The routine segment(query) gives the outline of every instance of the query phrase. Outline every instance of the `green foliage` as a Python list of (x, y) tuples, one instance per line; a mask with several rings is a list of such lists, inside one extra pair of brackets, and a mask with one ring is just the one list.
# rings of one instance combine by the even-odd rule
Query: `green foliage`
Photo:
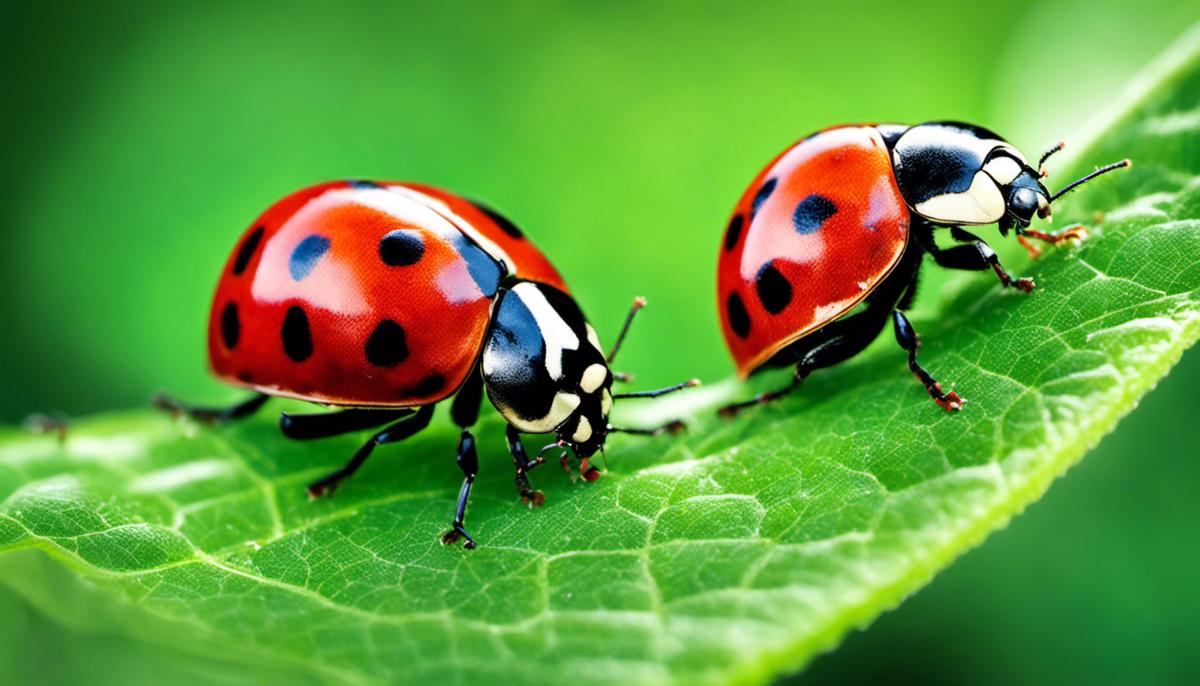
[(1077, 157), (1076, 169), (1054, 175), (1063, 181), (1094, 163), (1131, 156), (1136, 168), (1104, 179), (1062, 204), (1058, 221), (1108, 212), (1084, 246), (1055, 251), (1023, 270), (1040, 284), (1031, 296), (1001, 290), (986, 274), (958, 280), (936, 309), (943, 314), (919, 319), (925, 363), (970, 402), (958, 416), (941, 413), (904, 371), (900, 353), (885, 345), (843, 367), (813, 376), (797, 396), (728, 424), (712, 418), (712, 408), (744, 390), (729, 382), (654, 407), (654, 414), (691, 414), (694, 428), (684, 439), (614, 440), (608, 475), (595, 485), (572, 484), (550, 467), (533, 476), (549, 500), (537, 513), (520, 507), (510, 487), (499, 424), (490, 417), (479, 430), (485, 467), (467, 522), (482, 546), (473, 553), (435, 543), (450, 516), (458, 481), (452, 464), (453, 430), (446, 423), (378, 456), (332, 500), (308, 502), (303, 485), (348, 457), (362, 437), (307, 444), (285, 443), (267, 418), (213, 431), (142, 412), (99, 417), (74, 424), (65, 443), (13, 434), (0, 443), (0, 578), (40, 608), (80, 629), (114, 629), (143, 642), (214, 658), (232, 680), (231, 664), (254, 665), (246, 681), (283, 673), (330, 681), (464, 682), (503, 677), (507, 682), (642, 683), (757, 683), (802, 664), (925, 583), (937, 571), (1030, 502), (1117, 423), (1200, 335), (1200, 236), (1200, 75), (1194, 32), (1191, 40), (1161, 63), (1146, 86)]

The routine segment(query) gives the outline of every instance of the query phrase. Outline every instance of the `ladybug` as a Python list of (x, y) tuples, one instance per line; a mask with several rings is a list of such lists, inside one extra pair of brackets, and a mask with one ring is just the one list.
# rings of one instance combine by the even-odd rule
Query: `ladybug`
[[(210, 423), (249, 417), (274, 395), (342, 408), (332, 413), (282, 414), (279, 427), (288, 438), (307, 440), (378, 428), (343, 467), (310, 484), (311, 497), (327, 495), (363, 465), (377, 445), (405, 440), (429, 425), (436, 403), (453, 397), (450, 415), (461, 430), (456, 459), (464, 477), (451, 527), (441, 541), (476, 546), (462, 524), (470, 491), (479, 466), (471, 428), (477, 419), (484, 391), (507, 423), (507, 440), (522, 501), (534, 506), (545, 499), (531, 488), (527, 473), (542, 463), (545, 450), (562, 447), (561, 463), (568, 469), (567, 450), (576, 454), (581, 475), (590, 482), (600, 475), (589, 461), (611, 433), (659, 434), (684, 428), (678, 420), (653, 429), (619, 428), (607, 422), (614, 398), (655, 397), (699, 383), (693, 380), (656, 391), (613, 393), (611, 364), (643, 299), (637, 298), (613, 347), (607, 354), (556, 269), (513, 223), (488, 206), (436, 188), (411, 183), (340, 181), (305, 188), (276, 202), (250, 226), (227, 261), (213, 300), (208, 329), (208, 355), (211, 368), (223, 381), (257, 391), (250, 399), (229, 408), (194, 408), (162, 395), (156, 405)], [(554, 434), (557, 440), (530, 458), (519, 436), (526, 434)]]
[[(837, 364), (864, 350), (891, 320), (897, 342), (907, 353), (909, 366), (935, 403), (950, 412), (961, 410), (962, 400), (954, 391), (948, 392), (917, 362), (918, 335), (903, 312), (912, 305), (923, 257), (927, 254), (943, 268), (994, 272), (1003, 286), (1030, 293), (1034, 281), (1009, 275), (988, 243), (961, 227), (996, 223), (1003, 237), (1011, 231), (1035, 258), (1038, 252), (1028, 238), (1054, 243), (1087, 237), (1083, 226), (1052, 234), (1029, 229), (1033, 215), (1049, 220), (1053, 201), (1096, 176), (1129, 165), (1128, 159), (1099, 168), (1051, 195), (1042, 182), (1045, 161), (1064, 146), (1060, 142), (1041, 156), (1035, 169), (1017, 149), (990, 130), (959, 122), (933, 122), (916, 125), (847, 125), (822, 130), (787, 148), (762, 170), (741, 197), (726, 230), (718, 258), (717, 299), (724, 337), (742, 379), (767, 366), (796, 366), (789, 386), (722, 408), (723, 416), (788, 395), (813, 371)], [(961, 244), (942, 248), (933, 240), (936, 227), (949, 227), (950, 238)]]

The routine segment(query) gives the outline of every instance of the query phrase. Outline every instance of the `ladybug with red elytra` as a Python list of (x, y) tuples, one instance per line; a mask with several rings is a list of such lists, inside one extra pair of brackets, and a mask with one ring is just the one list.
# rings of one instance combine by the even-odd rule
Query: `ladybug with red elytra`
[[(256, 390), (256, 395), (230, 408), (194, 408), (161, 394), (156, 405), (210, 423), (249, 417), (275, 395), (341, 408), (335, 412), (281, 415), (280, 428), (288, 438), (307, 440), (378, 428), (344, 466), (309, 485), (311, 497), (327, 495), (362, 466), (376, 446), (406, 439), (429, 425), (436, 403), (453, 397), (450, 415), (461, 430), (456, 456), (464, 477), (451, 527), (441, 542), (476, 546), (464, 526), (465, 509), (479, 465), (472, 431), (485, 393), (507, 423), (507, 439), (521, 501), (539, 506), (545, 498), (531, 487), (527, 473), (542, 463), (545, 451), (561, 447), (561, 463), (568, 470), (568, 450), (578, 458), (581, 477), (592, 482), (601, 474), (589, 461), (613, 432), (653, 435), (684, 429), (678, 419), (648, 430), (613, 426), (608, 420), (614, 399), (656, 397), (700, 383), (695, 379), (654, 391), (612, 393), (612, 383), (630, 378), (609, 370), (634, 317), (645, 301), (638, 297), (607, 354), (556, 269), (511, 221), (486, 205), (437, 188), (411, 183), (344, 181), (311, 186), (279, 200), (250, 226), (227, 261), (213, 300), (208, 331), (209, 363), (222, 381)], [(523, 447), (520, 434), (549, 434), (557, 438), (531, 458)]]
[[(909, 366), (935, 403), (950, 413), (961, 409), (963, 401), (954, 391), (948, 391), (917, 362), (918, 335), (904, 313), (912, 304), (924, 255), (943, 268), (994, 272), (1003, 286), (1029, 293), (1035, 288), (1032, 279), (1013, 277), (1001, 264), (994, 250), (981, 238), (961, 227), (996, 224), (1002, 237), (1011, 231), (1034, 258), (1040, 253), (1028, 238), (1053, 244), (1087, 237), (1081, 225), (1053, 234), (1029, 229), (1034, 216), (1050, 220), (1052, 202), (1093, 178), (1130, 164), (1128, 159), (1099, 168), (1052, 194), (1043, 184), (1045, 161), (1064, 146), (1054, 145), (1032, 166), (1021, 152), (989, 129), (958, 122), (932, 122), (916, 125), (848, 125), (821, 130), (786, 149), (761, 171), (743, 194), (726, 229), (718, 260), (717, 301), (724, 337), (742, 379), (768, 366), (795, 366), (795, 372), (788, 386), (721, 408), (724, 417), (787, 396), (813, 371), (840, 363), (864, 350), (891, 321), (897, 343), (907, 352)], [(957, 245), (941, 248), (934, 239), (937, 228), (946, 228)]]

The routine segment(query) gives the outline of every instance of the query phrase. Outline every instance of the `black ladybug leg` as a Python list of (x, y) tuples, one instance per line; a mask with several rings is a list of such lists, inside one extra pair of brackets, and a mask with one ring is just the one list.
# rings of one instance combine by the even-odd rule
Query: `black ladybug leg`
[(719, 409), (717, 413), (726, 418), (734, 417), (743, 410), (783, 398), (798, 388), (803, 380), (814, 371), (835, 365), (861, 352), (879, 335), (887, 321), (887, 315), (900, 295), (896, 290), (908, 287), (914, 277), (897, 274), (881, 287), (869, 298), (866, 310), (831, 324), (812, 335), (801, 339), (786, 349), (786, 353), (798, 360), (795, 373), (789, 385), (774, 391), (761, 393), (750, 400), (728, 405)]
[(342, 411), (308, 414), (297, 414), (281, 413), (279, 425), (283, 434), (294, 440), (314, 440), (375, 428), (414, 414), (414, 409), (387, 410), (351, 409)]
[(457, 500), (454, 520), (450, 530), (441, 536), (442, 545), (449, 545), (463, 539), (465, 549), (474, 549), (476, 544), (472, 537), (468, 534), (464, 527), (464, 518), (472, 486), (478, 471), (478, 461), (475, 440), (472, 434), (466, 430), (461, 433), (458, 445), (456, 461), (464, 476), (464, 480)]
[(923, 247), (931, 254), (938, 265), (953, 269), (980, 271), (992, 269), (1002, 284), (1007, 287), (1015, 288), (1027, 293), (1031, 292), (1035, 285), (1031, 278), (1014, 278), (1001, 265), (995, 252), (986, 242), (974, 235), (958, 227), (951, 227), (951, 236), (955, 239), (969, 244), (943, 249), (938, 247), (931, 242)]
[(442, 535), (441, 542), (446, 546), (463, 539), (465, 549), (475, 549), (476, 543), (464, 528), (464, 519), (472, 486), (478, 471), (478, 462), (475, 437), (468, 429), (477, 421), (482, 399), (482, 376), (477, 370), (473, 370), (457, 393), (451, 406), (451, 418), (462, 430), (456, 451), (456, 462), (465, 477), (456, 503), (455, 515), (450, 530)]
[(506, 431), (506, 440), (514, 462), (515, 474), (514, 482), (518, 490), (522, 502), (533, 507), (544, 505), (545, 497), (541, 492), (533, 490), (528, 478), (528, 472), (545, 462), (540, 454), (533, 459), (529, 458), (521, 441), (519, 430), (510, 424)]
[(677, 434), (687, 429), (686, 424), (681, 420), (675, 419), (656, 427), (646, 428), (619, 427), (611, 425), (608, 426), (608, 433), (624, 433), (633, 435), (656, 436), (666, 433), (673, 434)]
[(473, 370), (458, 391), (451, 406), (451, 417), (457, 426), (465, 430), (473, 426), (477, 420), (482, 400), (483, 386), (483, 379), (478, 370)]
[(370, 456), (377, 445), (401, 441), (419, 432), (428, 425), (433, 414), (434, 405), (427, 405), (422, 407), (415, 413), (383, 429), (372, 436), (341, 469), (335, 471), (309, 485), (308, 490), (310, 497), (320, 497), (332, 493), (342, 481), (355, 473)]
[(925, 387), (934, 402), (947, 411), (952, 412), (960, 410), (962, 406), (962, 399), (954, 392), (945, 393), (940, 385), (917, 361), (917, 351), (919, 344), (917, 336), (906, 316), (899, 309), (892, 312), (894, 332), (897, 342), (908, 353), (908, 364), (910, 369)]
[(249, 417), (262, 407), (269, 398), (266, 394), (258, 393), (245, 401), (226, 408), (198, 407), (187, 405), (164, 393), (157, 393), (152, 400), (152, 404), (156, 407), (167, 411), (176, 416), (182, 414), (202, 423), (215, 424)]
[(666, 387), (648, 391), (638, 391), (614, 394), (611, 396), (615, 399), (655, 398), (672, 393), (687, 388), (694, 387), (700, 385), (699, 379), (693, 378), (693, 379)]
[(741, 412), (752, 407), (769, 403), (785, 397), (801, 385), (802, 378), (797, 371), (788, 386), (772, 391), (760, 393), (750, 400), (725, 405), (718, 410), (719, 415), (726, 418), (732, 418)]

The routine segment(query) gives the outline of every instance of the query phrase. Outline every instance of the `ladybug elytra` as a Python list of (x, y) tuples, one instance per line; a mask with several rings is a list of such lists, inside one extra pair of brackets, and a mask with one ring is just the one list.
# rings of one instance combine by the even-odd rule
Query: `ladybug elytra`
[[(331, 182), (303, 189), (273, 204), (244, 234), (221, 275), (210, 313), (208, 344), (210, 366), (222, 380), (257, 391), (251, 399), (226, 409), (189, 407), (160, 395), (158, 405), (212, 423), (251, 415), (274, 395), (344, 408), (331, 413), (283, 414), (279, 425), (287, 437), (304, 440), (381, 427), (342, 468), (309, 485), (310, 496), (327, 495), (364, 463), (376, 446), (409, 438), (429, 424), (436, 403), (454, 396), (450, 414), (461, 430), (456, 459), (464, 475), (453, 524), (441, 540), (475, 547), (462, 522), (478, 462), (472, 433), (484, 392), (507, 422), (507, 439), (522, 500), (537, 506), (544, 498), (530, 486), (527, 474), (550, 448), (561, 448), (564, 468), (568, 450), (577, 455), (581, 475), (590, 482), (600, 474), (588, 461), (613, 432), (656, 434), (683, 428), (678, 420), (650, 430), (613, 427), (608, 420), (614, 398), (657, 396), (699, 383), (694, 380), (656, 391), (620, 394), (610, 390), (617, 376), (609, 368), (643, 299), (637, 299), (612, 349), (607, 354), (555, 268), (514, 224), (489, 207), (433, 187), (407, 183)], [(554, 433), (557, 440), (530, 458), (520, 435)]]
[[(962, 401), (954, 391), (947, 392), (917, 361), (918, 338), (904, 312), (912, 303), (923, 256), (929, 254), (941, 267), (976, 271), (993, 270), (1003, 285), (1029, 293), (1035, 287), (1031, 279), (1010, 276), (986, 242), (961, 227), (996, 223), (1003, 237), (1011, 230), (1032, 255), (1038, 254), (1029, 237), (1053, 244), (1087, 236), (1082, 226), (1051, 234), (1028, 229), (1034, 216), (1049, 219), (1053, 201), (1098, 175), (1129, 165), (1128, 159), (1102, 167), (1052, 194), (1042, 184), (1044, 162), (1063, 145), (1051, 147), (1033, 168), (1020, 151), (989, 130), (960, 122), (934, 122), (917, 125), (849, 125), (822, 130), (789, 147), (762, 170), (740, 198), (726, 230), (718, 261), (717, 298), (724, 337), (742, 378), (766, 366), (796, 366), (788, 386), (721, 409), (725, 416), (788, 395), (810, 372), (840, 363), (865, 349), (891, 321), (897, 342), (907, 353), (909, 366), (935, 402), (949, 412), (961, 409)], [(959, 245), (942, 248), (933, 240), (936, 227), (949, 227), (949, 234)]]

